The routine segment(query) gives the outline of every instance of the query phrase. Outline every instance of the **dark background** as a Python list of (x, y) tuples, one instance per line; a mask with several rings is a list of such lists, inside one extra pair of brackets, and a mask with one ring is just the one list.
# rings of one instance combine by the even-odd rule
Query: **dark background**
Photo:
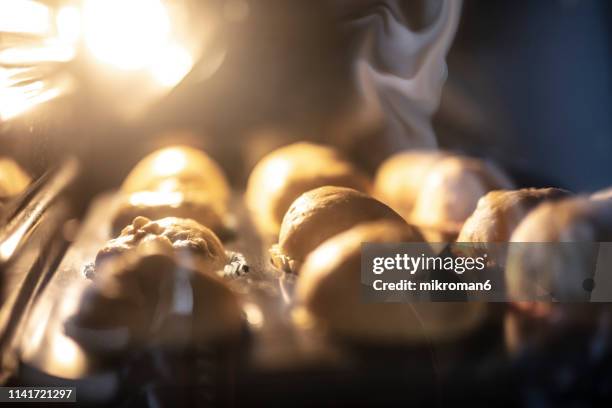
[(464, 5), (460, 27), (448, 58), (449, 77), (436, 123), (441, 144), (492, 157), (510, 169), (526, 184), (550, 184), (581, 192), (594, 190), (612, 184), (612, 2), (588, 0), (502, 1), (467, 0)]

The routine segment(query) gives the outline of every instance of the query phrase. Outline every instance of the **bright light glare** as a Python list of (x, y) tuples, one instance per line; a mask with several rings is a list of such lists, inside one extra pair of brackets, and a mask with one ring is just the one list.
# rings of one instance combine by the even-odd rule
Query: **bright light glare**
[(0, 63), (6, 65), (13, 65), (17, 66), (30, 65), (46, 62), (65, 62), (69, 61), (75, 56), (75, 48), (66, 44), (50, 39), (38, 45), (29, 47), (15, 47), (0, 51)]
[[(123, 70), (148, 70), (151, 78), (164, 87), (171, 87), (180, 82), (193, 66), (193, 60), (188, 50), (172, 41), (170, 18), (168, 11), (160, 0), (85, 0), (83, 8), (83, 35), (86, 46), (98, 60)], [(77, 16), (72, 11), (68, 26), (76, 26)]]
[(270, 190), (277, 190), (281, 189), (284, 185), (286, 181), (286, 177), (291, 169), (291, 163), (287, 160), (283, 158), (275, 158), (270, 161), (265, 168), (264, 173), (265, 171), (264, 178)]
[(245, 303), (243, 307), (246, 317), (247, 321), (253, 326), (259, 328), (263, 325), (264, 321), (264, 317), (262, 312), (260, 308), (256, 304), (250, 303)]
[(311, 261), (313, 266), (315, 270), (322, 270), (340, 256), (340, 248), (336, 245), (331, 245), (329, 244), (320, 246), (317, 250), (312, 253), (309, 260)]
[(147, 191), (132, 193), (129, 199), (130, 204), (134, 206), (161, 206), (165, 205), (172, 206), (179, 206), (184, 200), (183, 194), (180, 192), (169, 192)]
[(29, 0), (0, 0), (0, 31), (18, 33), (36, 34), (40, 35), (48, 33), (50, 29), (50, 11), (48, 7), (38, 2)]
[(78, 356), (77, 348), (74, 342), (70, 339), (62, 335), (58, 335), (55, 339), (52, 344), (52, 351), (55, 358), (62, 366), (69, 366), (74, 363)]
[(151, 66), (151, 73), (154, 79), (160, 84), (164, 86), (171, 87), (179, 83), (185, 75), (189, 73), (193, 64), (192, 56), (183, 48), (178, 45), (170, 45), (159, 51), (158, 57)]
[[(61, 89), (45, 89), (45, 84), (41, 81), (35, 81), (33, 83), (19, 87), (2, 89), (0, 95), (0, 121), (4, 121), (14, 117), (32, 108), (37, 105), (53, 99), (61, 94)], [(0, 257), (4, 257), (6, 252), (12, 252), (14, 249), (12, 245), (12, 241), (6, 241), (0, 248)], [(5, 243), (7, 246), (5, 249)]]
[(153, 166), (155, 174), (162, 176), (169, 176), (177, 174), (185, 168), (187, 164), (187, 159), (184, 153), (180, 149), (170, 148), (162, 151), (155, 157)]
[(80, 36), (81, 30), (81, 17), (80, 12), (75, 6), (66, 6), (59, 10), (56, 16), (56, 22), (58, 39), (63, 43), (72, 44), (76, 44)]
[(85, 43), (94, 56), (101, 61), (126, 70), (135, 70), (150, 67), (157, 57), (158, 51), (168, 43), (170, 31), (170, 24), (167, 12), (160, 0), (85, 0), (83, 12)]

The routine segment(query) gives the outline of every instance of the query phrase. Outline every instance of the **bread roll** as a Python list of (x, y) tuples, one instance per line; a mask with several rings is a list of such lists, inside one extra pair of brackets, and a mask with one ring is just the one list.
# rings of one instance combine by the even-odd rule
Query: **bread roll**
[(396, 303), (365, 303), (362, 298), (360, 265), (361, 259), (361, 246), (362, 242), (386, 243), (420, 241), (421, 237), (417, 230), (404, 223), (379, 221), (359, 225), (329, 239), (315, 249), (307, 258), (299, 275), (296, 290), (297, 299), (312, 317), (317, 324), (336, 336), (358, 342), (382, 344), (412, 344), (449, 341), (464, 336), (476, 327), (486, 315), (484, 304), (476, 302), (453, 303), (433, 302), (417, 302), (408, 304)]
[(168, 217), (192, 218), (218, 233), (226, 231), (228, 202), (231, 190), (224, 174), (220, 167), (202, 151), (186, 146), (172, 146), (155, 151), (140, 161), (129, 174), (120, 189), (121, 196), (117, 213), (113, 220), (113, 232), (117, 233), (136, 216), (143, 216), (153, 219)]
[(376, 197), (390, 206), (403, 216), (404, 218), (409, 219), (424, 180), (429, 173), (431, 168), (442, 158), (448, 156), (448, 153), (442, 151), (414, 150), (400, 153), (392, 156), (381, 164), (377, 172), (374, 185)]
[(512, 183), (503, 172), (491, 164), (480, 160), (446, 153), (430, 152), (416, 152), (414, 153), (402, 153), (389, 159), (381, 167), (377, 176), (375, 185), (377, 193), (382, 200), (398, 210), (409, 223), (419, 226), (428, 240), (434, 242), (453, 240), (457, 237), (463, 224), (475, 209), (479, 199), (490, 190), (512, 188)]
[(103, 264), (92, 285), (85, 291), (80, 303), (80, 307), (68, 332), (80, 342), (87, 343), (88, 338), (82, 334), (100, 331), (98, 336), (111, 335), (112, 331), (122, 330), (127, 332), (129, 344), (151, 342), (169, 345), (181, 345), (205, 342), (218, 342), (238, 337), (242, 327), (241, 309), (236, 296), (222, 279), (211, 273), (211, 267), (206, 270), (200, 269), (201, 263), (195, 268), (183, 266), (174, 249), (162, 241), (145, 239), (139, 245), (124, 252)]
[(227, 210), (225, 204), (214, 200), (207, 193), (198, 191), (177, 191), (169, 192), (147, 191), (133, 193), (127, 196), (122, 196), (119, 201), (117, 210), (112, 221), (112, 231), (114, 235), (119, 234), (124, 227), (131, 223), (136, 217), (140, 216), (155, 220), (168, 217), (191, 219), (211, 229), (220, 236), (226, 235), (228, 231)]
[(489, 192), (479, 200), (476, 211), (465, 221), (457, 242), (505, 242), (509, 241), (511, 234), (528, 212), (544, 201), (555, 200), (567, 197), (572, 194), (568, 191), (556, 188), (527, 188), (518, 190), (497, 190)]
[(301, 264), (309, 253), (325, 240), (358, 224), (376, 220), (389, 220), (405, 223), (401, 217), (386, 205), (364, 193), (345, 187), (325, 186), (306, 192), (293, 202), (283, 219), (279, 236), (278, 244), (271, 251), (273, 262), (281, 268), (297, 272)]
[(606, 200), (591, 200), (586, 197), (575, 197), (556, 202), (544, 203), (527, 215), (512, 234), (506, 269), (506, 283), (509, 297), (515, 300), (515, 305), (531, 313), (543, 314), (552, 307), (552, 303), (525, 302), (526, 295), (537, 285), (537, 290), (543, 294), (552, 294), (556, 299), (578, 301), (587, 301), (591, 295), (584, 287), (585, 280), (593, 278), (595, 270), (596, 253), (597, 247), (588, 243), (612, 241), (612, 204)]
[(118, 237), (109, 241), (98, 253), (95, 262), (97, 272), (107, 260), (139, 246), (144, 243), (155, 241), (161, 246), (166, 247), (173, 253), (178, 263), (186, 267), (194, 268), (206, 272), (214, 272), (222, 270), (229, 260), (219, 239), (211, 230), (192, 220), (170, 217), (153, 221), (144, 217), (136, 217), (130, 225), (126, 226)]
[(188, 146), (178, 145), (160, 149), (148, 155), (139, 162), (135, 166), (125, 179), (121, 187), (123, 193), (131, 193), (143, 191), (175, 191), (194, 190), (206, 192), (211, 196), (223, 201), (227, 200), (231, 192), (224, 173), (217, 163), (202, 151)]
[(246, 194), (246, 203), (259, 229), (265, 234), (276, 236), (279, 232), (281, 223), (284, 215), (293, 201), (302, 194), (315, 188), (327, 185), (349, 187), (368, 193), (370, 189), (370, 182), (367, 176), (358, 170), (337, 151), (330, 147), (304, 142), (299, 142), (277, 149), (263, 158), (255, 167), (249, 177)]
[(23, 192), (32, 181), (30, 177), (13, 159), (5, 157), (0, 157), (0, 204), (5, 201)]
[(506, 247), (498, 245), (486, 245), (490, 243), (504, 243), (509, 241), (512, 233), (524, 217), (540, 203), (568, 197), (571, 193), (565, 190), (554, 188), (528, 188), (517, 190), (497, 190), (489, 192), (478, 201), (477, 208), (464, 224), (457, 240), (458, 243), (473, 243), (463, 249), (481, 249), (489, 255), (489, 260), (494, 261), (500, 265), (505, 264), (505, 251), (500, 251)]

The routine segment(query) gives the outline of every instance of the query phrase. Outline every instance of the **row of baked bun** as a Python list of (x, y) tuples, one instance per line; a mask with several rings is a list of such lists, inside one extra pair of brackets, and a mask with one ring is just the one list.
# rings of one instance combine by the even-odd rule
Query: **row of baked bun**
[(119, 337), (124, 340), (122, 346), (146, 343), (153, 340), (168, 345), (219, 342), (237, 338), (243, 326), (242, 310), (237, 297), (221, 275), (229, 261), (223, 245), (217, 234), (222, 234), (227, 230), (228, 208), (230, 188), (220, 167), (202, 151), (186, 146), (172, 146), (154, 152), (142, 159), (127, 176), (119, 192), (120, 204), (113, 220), (113, 238), (100, 249), (96, 257), (94, 279), (84, 292), (78, 313), (67, 326), (70, 333), (85, 346), (106, 348), (121, 341), (98, 342), (100, 337)]
[(428, 152), (416, 151), (398, 154), (384, 162), (377, 174), (375, 185), (378, 196), (397, 210), (410, 222), (419, 226), (426, 237), (440, 238), (457, 239), (453, 249), (461, 254), (467, 251), (488, 255), (489, 264), (504, 269), (507, 295), (521, 310), (536, 314), (552, 309), (550, 303), (524, 302), (527, 297), (526, 288), (532, 288), (535, 277), (542, 293), (556, 293), (564, 299), (582, 300), (589, 299), (588, 286), (594, 270), (593, 247), (588, 245), (568, 245), (546, 246), (537, 243), (608, 242), (612, 240), (612, 188), (587, 196), (574, 196), (568, 191), (557, 188), (534, 188), (512, 189), (507, 177), (495, 166), (476, 159), (460, 157), (446, 152)]
[(431, 340), (440, 341), (457, 338), (473, 329), (485, 317), (485, 307), (479, 303), (366, 304), (362, 302), (360, 286), (360, 251), (362, 242), (424, 242), (425, 238), (418, 227), (405, 222), (405, 216), (371, 195), (375, 191), (370, 180), (337, 151), (330, 147), (305, 143), (298, 143), (274, 151), (257, 164), (249, 179), (246, 197), (247, 205), (260, 230), (278, 240), (270, 249), (271, 261), (279, 268), (298, 275), (296, 291), (296, 316), (308, 316), (307, 320), (334, 335), (360, 342), (411, 344)]
[[(422, 242), (449, 242), (455, 240), (487, 243), (508, 241), (518, 225), (535, 223), (534, 232), (521, 237), (522, 226), (517, 229), (518, 240), (563, 241), (568, 236), (560, 231), (549, 234), (560, 223), (575, 231), (573, 240), (606, 240), (610, 219), (608, 193), (598, 193), (599, 202), (586, 198), (570, 198), (570, 192), (555, 188), (511, 190), (514, 185), (503, 172), (491, 163), (446, 152), (414, 151), (396, 154), (380, 167), (372, 190), (364, 175), (330, 147), (300, 143), (274, 151), (258, 164), (249, 181), (246, 202), (262, 230), (277, 237), (279, 242), (270, 249), (272, 261), (277, 267), (298, 274), (297, 303), (319, 324), (335, 334), (367, 341), (384, 342), (452, 339), (467, 332), (484, 318), (486, 308), (480, 303), (451, 304), (447, 303), (397, 304), (362, 304), (360, 296), (360, 275), (359, 258), (361, 242)], [(510, 275), (530, 274), (528, 266), (516, 261), (508, 268)], [(580, 238), (577, 234), (587, 223), (594, 233)], [(373, 192), (380, 201), (366, 193)], [(350, 187), (360, 186), (361, 192)]]

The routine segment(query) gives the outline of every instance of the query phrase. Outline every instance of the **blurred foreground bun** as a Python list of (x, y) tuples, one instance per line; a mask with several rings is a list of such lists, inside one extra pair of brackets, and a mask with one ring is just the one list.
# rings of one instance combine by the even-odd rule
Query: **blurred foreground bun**
[(136, 216), (143, 216), (154, 219), (173, 216), (193, 219), (218, 233), (223, 232), (226, 226), (227, 208), (231, 190), (224, 174), (220, 167), (202, 151), (188, 146), (172, 146), (155, 151), (141, 160), (128, 175), (120, 189), (121, 197), (118, 210), (113, 222), (113, 231), (117, 233)]
[(419, 226), (428, 240), (432, 242), (441, 242), (455, 239), (459, 233), (464, 222), (473, 213), (479, 199), (489, 191), (500, 189), (510, 189), (514, 186), (507, 176), (495, 166), (482, 160), (455, 155), (449, 153), (432, 151), (398, 153), (382, 164), (376, 177), (375, 188), (379, 198), (399, 211), (409, 223)]
[(67, 332), (87, 348), (104, 349), (124, 338), (122, 346), (152, 343), (170, 346), (203, 343), (217, 343), (238, 338), (242, 327), (241, 309), (236, 295), (222, 279), (211, 272), (215, 268), (206, 267), (202, 270), (203, 263), (184, 265), (178, 257), (176, 249), (159, 239), (144, 241), (139, 245), (109, 260), (96, 275), (93, 284), (86, 289), (80, 301), (80, 308), (68, 326)]
[(30, 177), (12, 158), (0, 157), (0, 203), (18, 195), (25, 190), (32, 181)]
[(551, 303), (524, 302), (536, 283), (539, 293), (552, 294), (558, 299), (577, 301), (589, 301), (590, 293), (584, 286), (585, 280), (593, 278), (596, 266), (598, 246), (591, 243), (612, 242), (612, 203), (607, 200), (592, 200), (586, 197), (577, 197), (542, 204), (527, 215), (512, 234), (506, 267), (506, 280), (509, 297), (515, 300), (516, 305), (531, 313), (547, 312), (551, 307)]
[(296, 289), (297, 299), (317, 325), (328, 331), (333, 335), (362, 343), (393, 344), (407, 344), (450, 341), (466, 335), (480, 324), (486, 315), (485, 305), (478, 302), (445, 303), (441, 302), (387, 303), (365, 303), (362, 298), (360, 265), (361, 259), (361, 244), (365, 242), (386, 243), (421, 241), (420, 234), (413, 228), (406, 224), (386, 221), (380, 221), (359, 225), (333, 237), (316, 248), (307, 258), (301, 270)]
[(246, 193), (246, 203), (258, 228), (264, 233), (270, 235), (277, 235), (284, 215), (293, 201), (302, 194), (315, 188), (329, 185), (353, 188), (363, 192), (370, 192), (370, 180), (337, 151), (331, 147), (305, 142), (299, 142), (278, 149), (270, 153), (260, 160), (253, 170), (249, 178)]
[(118, 237), (107, 242), (105, 246), (101, 248), (96, 257), (95, 264), (97, 270), (108, 260), (143, 244), (154, 242), (172, 252), (178, 263), (205, 272), (215, 272), (223, 269), (228, 260), (222, 244), (217, 236), (209, 229), (192, 220), (170, 217), (152, 221), (144, 217), (136, 217), (130, 225), (126, 226)]
[(378, 220), (388, 220), (405, 223), (401, 217), (386, 205), (364, 193), (346, 187), (325, 186), (306, 192), (293, 202), (283, 219), (278, 242), (271, 250), (272, 257), (275, 264), (282, 268), (297, 272), (301, 264), (309, 253), (325, 240), (358, 224)]

